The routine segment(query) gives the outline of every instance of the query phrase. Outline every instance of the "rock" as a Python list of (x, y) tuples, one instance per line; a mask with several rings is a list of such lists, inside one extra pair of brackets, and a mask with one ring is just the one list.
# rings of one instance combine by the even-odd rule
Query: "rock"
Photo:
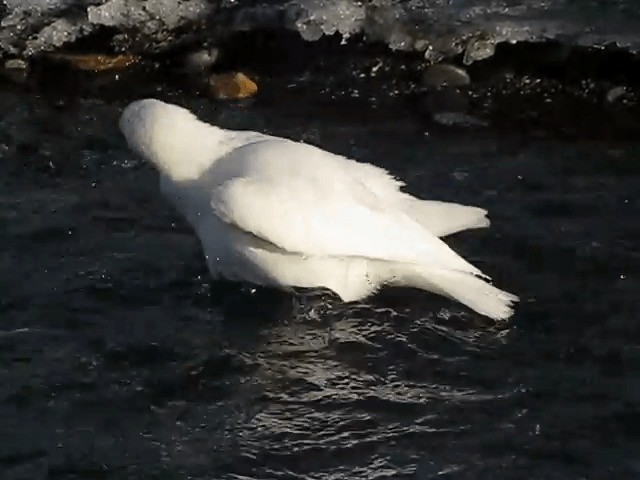
[(257, 84), (241, 72), (229, 72), (221, 74), (212, 74), (209, 79), (209, 84), (213, 95), (219, 99), (242, 99), (254, 96), (258, 91)]
[(422, 85), (431, 89), (439, 89), (445, 87), (456, 87), (470, 84), (470, 78), (464, 69), (450, 64), (436, 64), (426, 68), (422, 75), (421, 80)]
[(117, 55), (89, 54), (57, 53), (49, 53), (44, 56), (49, 60), (58, 63), (63, 63), (75, 69), (80, 70), (97, 72), (101, 71), (118, 70), (124, 69), (138, 62), (139, 57), (132, 55), (125, 54)]
[(615, 102), (626, 94), (626, 88), (623, 86), (619, 86), (611, 89), (607, 92), (606, 97), (607, 102), (611, 103)]
[(488, 37), (480, 36), (481, 37), (474, 38), (469, 41), (466, 47), (463, 58), (463, 63), (466, 65), (470, 65), (471, 63), (489, 58), (494, 55), (496, 46), (494, 39)]
[(186, 73), (193, 74), (201, 74), (206, 72), (215, 64), (219, 57), (220, 53), (219, 49), (216, 47), (208, 47), (188, 53), (184, 59), (184, 69)]
[(4, 65), (4, 69), (9, 70), (25, 70), (28, 68), (28, 64), (25, 60), (18, 58), (13, 58), (15, 59), (10, 59), (6, 61)]
[(25, 83), (28, 77), (29, 69), (29, 65), (25, 60), (17, 58), (6, 60), (3, 66), (0, 70), (0, 74), (4, 77), (16, 83), (23, 84)]
[(430, 44), (428, 40), (422, 39), (417, 39), (414, 43), (414, 50), (418, 51), (419, 52), (424, 52), (428, 48)]

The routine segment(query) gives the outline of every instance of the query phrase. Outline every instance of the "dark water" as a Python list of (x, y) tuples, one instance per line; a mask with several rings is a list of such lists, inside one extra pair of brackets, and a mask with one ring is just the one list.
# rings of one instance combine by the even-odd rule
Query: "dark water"
[(0, 328), (0, 477), (4, 479), (120, 479), (124, 478), (191, 479), (621, 479), (640, 478), (640, 328), (638, 324), (640, 205), (638, 200), (640, 143), (572, 142), (479, 130), (431, 131), (399, 109), (353, 113), (328, 98), (321, 104), (267, 100), (252, 106), (212, 105), (205, 100), (187, 102), (205, 118), (229, 127), (254, 129), (307, 140), (331, 150), (388, 167), (421, 196), (478, 204), (491, 210), (491, 230), (459, 234), (449, 243), (522, 299), (511, 322), (498, 326), (452, 302), (419, 291), (389, 290), (362, 306), (343, 306), (324, 296), (296, 300), (276, 292), (209, 282), (197, 242), (158, 194), (155, 172), (129, 155), (114, 123), (123, 104), (85, 100), (62, 106), (51, 99), (5, 91), (0, 93)]

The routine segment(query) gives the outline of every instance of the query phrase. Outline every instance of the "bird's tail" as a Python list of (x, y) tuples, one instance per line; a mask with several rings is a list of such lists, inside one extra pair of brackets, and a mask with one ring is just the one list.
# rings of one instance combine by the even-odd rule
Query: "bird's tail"
[(430, 291), (457, 300), (477, 312), (496, 320), (505, 320), (513, 315), (513, 304), (519, 300), (517, 296), (501, 290), (488, 283), (482, 279), (469, 273), (454, 270), (432, 269), (415, 270), (410, 279), (405, 276), (405, 285)]
[(433, 234), (439, 237), (447, 236), (460, 231), (481, 228), (485, 228), (490, 225), (490, 221), (487, 217), (487, 211), (481, 208), (453, 203), (436, 201), (420, 200), (410, 197), (403, 202), (402, 210), (419, 223), (426, 229)]

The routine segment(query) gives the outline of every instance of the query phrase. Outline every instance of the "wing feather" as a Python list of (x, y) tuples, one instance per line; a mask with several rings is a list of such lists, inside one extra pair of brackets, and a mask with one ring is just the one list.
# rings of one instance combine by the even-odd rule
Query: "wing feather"
[(224, 221), (267, 241), (286, 251), (312, 256), (353, 256), (419, 264), (479, 274), (482, 273), (458, 255), (445, 244), (400, 210), (386, 208), (368, 188), (355, 179), (345, 178), (324, 183), (311, 177), (287, 178), (262, 177), (258, 176), (233, 178), (213, 189), (210, 204), (216, 215)]

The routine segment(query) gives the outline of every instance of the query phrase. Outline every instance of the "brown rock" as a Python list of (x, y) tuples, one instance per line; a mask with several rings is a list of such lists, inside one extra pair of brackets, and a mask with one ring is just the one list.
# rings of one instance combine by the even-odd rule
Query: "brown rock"
[(257, 84), (241, 72), (229, 72), (227, 73), (211, 75), (209, 79), (209, 85), (214, 96), (219, 99), (242, 99), (254, 96), (258, 91)]
[(66, 64), (79, 70), (99, 72), (99, 71), (118, 70), (124, 69), (136, 63), (140, 59), (137, 56), (125, 54), (117, 55), (91, 54), (54, 53), (46, 54), (46, 58), (52, 61)]

